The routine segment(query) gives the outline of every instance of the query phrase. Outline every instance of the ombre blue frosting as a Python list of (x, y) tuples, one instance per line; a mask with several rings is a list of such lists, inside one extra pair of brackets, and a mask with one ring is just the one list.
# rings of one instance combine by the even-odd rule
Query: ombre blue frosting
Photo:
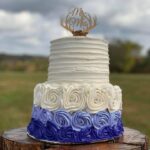
[(107, 140), (111, 140), (122, 135), (123, 131), (123, 126), (121, 118), (121, 111), (110, 112), (106, 110), (93, 114), (83, 111), (79, 111), (72, 113), (67, 112), (64, 110), (50, 111), (34, 105), (33, 109), (31, 122), (29, 124), (27, 128), (27, 131), (29, 135), (39, 140), (62, 143), (91, 143), (99, 141)]

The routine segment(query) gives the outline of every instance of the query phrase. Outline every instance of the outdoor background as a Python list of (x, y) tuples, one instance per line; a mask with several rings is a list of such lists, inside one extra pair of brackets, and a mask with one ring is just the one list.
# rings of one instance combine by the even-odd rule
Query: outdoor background
[(16, 128), (26, 126), (30, 120), (33, 98), (33, 90), (35, 85), (40, 82), (47, 80), (48, 57), (50, 52), (50, 41), (54, 39), (71, 35), (60, 26), (59, 21), (60, 17), (74, 7), (81, 7), (86, 11), (97, 16), (98, 20), (97, 27), (88, 35), (92, 37), (104, 38), (109, 41), (110, 69), (111, 73), (110, 78), (111, 83), (119, 85), (122, 89), (123, 93), (123, 121), (125, 126), (137, 129), (144, 133), (150, 137), (150, 27), (150, 1), (146, 0), (128, 0), (124, 1), (116, 0), (88, 0), (80, 2), (73, 0), (72, 1), (66, 0), (46, 0), (42, 1), (38, 0), (7, 0), (3, 1), (0, 1), (0, 116), (1, 120), (0, 125), (0, 132), (12, 128)]

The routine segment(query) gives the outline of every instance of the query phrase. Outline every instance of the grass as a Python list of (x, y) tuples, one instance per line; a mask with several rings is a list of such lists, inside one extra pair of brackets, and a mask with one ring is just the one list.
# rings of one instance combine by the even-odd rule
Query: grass
[[(42, 72), (34, 73), (11, 72), (2, 72), (0, 75), (0, 116), (1, 120), (0, 125), (0, 131), (6, 130), (10, 128), (15, 128), (19, 127), (26, 126), (30, 119), (33, 99), (33, 89), (35, 85), (39, 82), (43, 82), (47, 79), (47, 74)], [(146, 134), (150, 137), (150, 75), (128, 74), (111, 74), (110, 78), (112, 83), (118, 85), (122, 88), (123, 92), (123, 119), (124, 125), (133, 128), (137, 129)]]
[(112, 74), (111, 76), (111, 80), (113, 84), (117, 84), (122, 88), (123, 96), (123, 117), (124, 125), (129, 127), (137, 129), (144, 133), (150, 137), (150, 75), (134, 74)]

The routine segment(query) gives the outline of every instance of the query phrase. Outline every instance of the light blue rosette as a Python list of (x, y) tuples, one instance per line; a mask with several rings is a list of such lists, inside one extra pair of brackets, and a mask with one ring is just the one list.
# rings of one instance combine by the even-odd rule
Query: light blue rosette
[(97, 129), (103, 129), (105, 127), (110, 125), (110, 113), (106, 111), (101, 111), (97, 113), (93, 116), (93, 126)]
[(53, 117), (53, 116), (52, 112), (48, 111), (44, 109), (43, 108), (40, 114), (39, 119), (44, 125), (46, 125), (47, 121), (51, 121)]
[(63, 110), (58, 110), (54, 112), (53, 120), (57, 127), (59, 128), (63, 127), (63, 128), (67, 127), (71, 125), (71, 115), (65, 111)]
[(35, 120), (39, 120), (40, 116), (40, 115), (42, 111), (41, 107), (37, 106), (34, 106), (32, 109), (32, 118), (37, 119)]
[(92, 126), (92, 122), (91, 119), (92, 121), (90, 114), (86, 112), (80, 111), (76, 112), (75, 112), (72, 118), (72, 128), (77, 131), (81, 131), (79, 130), (90, 128)]
[(114, 111), (116, 112), (111, 112), (111, 127), (113, 125), (117, 125), (117, 124), (121, 119), (121, 111)]

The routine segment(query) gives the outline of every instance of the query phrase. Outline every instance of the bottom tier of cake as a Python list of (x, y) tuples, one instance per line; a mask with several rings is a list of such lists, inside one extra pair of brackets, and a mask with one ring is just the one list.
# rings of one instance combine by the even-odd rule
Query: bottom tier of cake
[(121, 111), (117, 111), (109, 112), (108, 110), (100, 111), (94, 114), (91, 114), (85, 111), (78, 111), (70, 113), (62, 109), (60, 109), (56, 111), (50, 111), (46, 109), (44, 109), (38, 106), (33, 106), (32, 118), (27, 128), (27, 134), (31, 137), (38, 140), (54, 143), (73, 144), (88, 143), (101, 142), (99, 141), (111, 140), (120, 136), (122, 136), (123, 130), (123, 126), (121, 116)]

